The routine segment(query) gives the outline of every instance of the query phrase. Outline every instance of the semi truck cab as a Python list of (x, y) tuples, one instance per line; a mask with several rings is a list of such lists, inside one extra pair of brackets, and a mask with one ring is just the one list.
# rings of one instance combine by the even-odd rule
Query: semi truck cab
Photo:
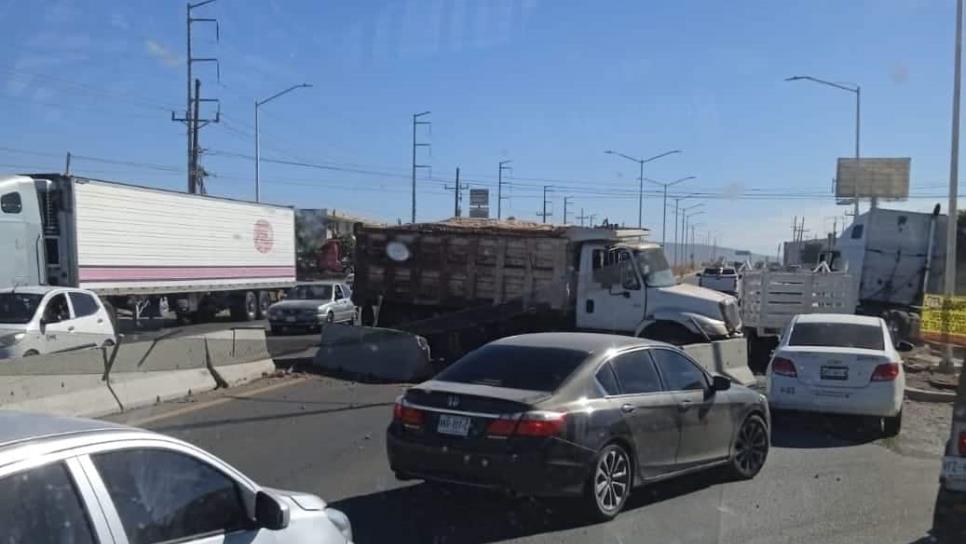
[(675, 343), (684, 343), (740, 335), (741, 322), (736, 299), (730, 295), (691, 285), (677, 283), (661, 247), (657, 244), (645, 242), (624, 242), (613, 244), (602, 242), (584, 242), (581, 251), (577, 285), (576, 310), (576, 325), (578, 329), (608, 331), (654, 338)]

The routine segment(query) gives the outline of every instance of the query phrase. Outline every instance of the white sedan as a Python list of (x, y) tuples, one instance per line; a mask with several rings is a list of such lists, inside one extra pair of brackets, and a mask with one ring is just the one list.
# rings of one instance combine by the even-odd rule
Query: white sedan
[(901, 426), (905, 377), (899, 351), (908, 351), (912, 346), (906, 342), (900, 342), (898, 348), (894, 345), (886, 324), (881, 318), (840, 314), (804, 314), (795, 316), (786, 328), (767, 369), (767, 393), (771, 408), (880, 417), (884, 434), (891, 436), (898, 434)]
[(115, 544), (171, 542), (199, 544), (245, 543), (250, 544), (279, 543), (352, 544), (352, 530), (348, 518), (315, 495), (262, 487), (234, 468), (201, 449), (171, 437), (103, 421), (64, 418), (16, 411), (0, 411), (0, 528), (0, 542), (32, 543)]

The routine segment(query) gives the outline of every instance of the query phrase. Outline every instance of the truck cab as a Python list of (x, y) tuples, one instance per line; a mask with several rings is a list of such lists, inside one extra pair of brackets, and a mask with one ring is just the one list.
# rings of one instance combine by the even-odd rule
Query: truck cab
[(582, 244), (577, 284), (576, 325), (578, 329), (614, 332), (654, 338), (678, 344), (724, 338), (740, 334), (741, 322), (736, 299), (730, 295), (687, 284), (678, 284), (661, 247), (653, 243), (641, 241), (611, 243), (590, 241)]

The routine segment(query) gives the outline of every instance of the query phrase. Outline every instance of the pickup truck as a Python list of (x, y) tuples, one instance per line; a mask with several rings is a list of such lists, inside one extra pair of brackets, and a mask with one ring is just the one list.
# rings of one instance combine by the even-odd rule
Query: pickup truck
[(0, 289), (0, 359), (16, 358), (95, 347), (104, 347), (114, 345), (117, 339), (114, 324), (109, 313), (97, 295), (91, 291), (73, 288), (32, 286), (28, 287)]
[(737, 296), (739, 289), (739, 276), (735, 268), (725, 267), (709, 267), (697, 274), (699, 281), (699, 286)]
[(652, 338), (682, 344), (741, 336), (741, 322), (736, 299), (729, 295), (676, 281), (660, 245), (647, 240), (644, 230), (556, 226), (509, 220), (453, 219), (441, 222), (381, 227), (356, 224), (355, 269), (353, 300), (361, 309), (363, 323), (402, 329), (426, 337), (435, 355), (456, 356), (492, 339), (518, 333), (548, 331), (600, 331)]

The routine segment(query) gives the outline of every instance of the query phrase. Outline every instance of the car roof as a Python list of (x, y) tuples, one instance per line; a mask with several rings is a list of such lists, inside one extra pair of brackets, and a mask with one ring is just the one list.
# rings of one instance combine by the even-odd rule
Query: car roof
[(488, 345), (496, 345), (544, 348), (556, 348), (582, 351), (588, 354), (604, 351), (609, 349), (639, 346), (667, 346), (668, 344), (659, 341), (628, 336), (599, 333), (548, 332), (518, 335), (496, 340)]
[(0, 410), (0, 451), (6, 447), (26, 441), (105, 431), (136, 431), (140, 430), (119, 424), (104, 421), (63, 417), (37, 413), (8, 410)]
[(881, 326), (881, 317), (847, 314), (813, 313), (811, 314), (799, 314), (796, 318), (796, 323), (840, 323), (864, 325)]

